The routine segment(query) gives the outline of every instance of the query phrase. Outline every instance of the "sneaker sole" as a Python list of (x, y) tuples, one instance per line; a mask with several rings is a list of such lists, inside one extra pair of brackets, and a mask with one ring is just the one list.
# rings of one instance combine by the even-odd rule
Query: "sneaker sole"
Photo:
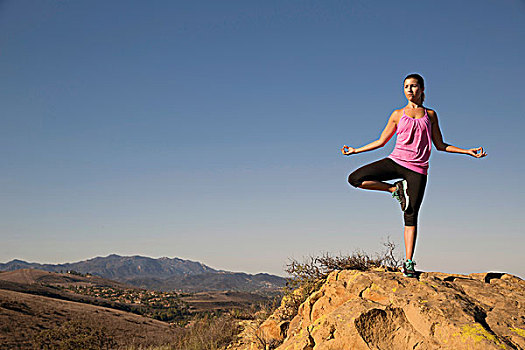
[(408, 209), (409, 203), (409, 197), (407, 192), (408, 186), (408, 184), (406, 180), (404, 180), (402, 181), (403, 185), (403, 192), (405, 199), (405, 208), (403, 208), (403, 211), (406, 211)]

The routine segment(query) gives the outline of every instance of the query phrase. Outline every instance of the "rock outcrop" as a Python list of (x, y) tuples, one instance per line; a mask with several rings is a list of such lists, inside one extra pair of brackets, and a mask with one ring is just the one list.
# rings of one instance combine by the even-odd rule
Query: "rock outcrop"
[(278, 350), (300, 350), (419, 349), (525, 349), (525, 281), (515, 276), (501, 273), (486, 273), (463, 275), (436, 273), (422, 273), (416, 278), (406, 278), (397, 272), (344, 270), (332, 272), (319, 290), (310, 295), (300, 307), (296, 316), (290, 320), (282, 319), (284, 303), (259, 328), (256, 333), (236, 349), (249, 350), (264, 349), (264, 344), (279, 344)]

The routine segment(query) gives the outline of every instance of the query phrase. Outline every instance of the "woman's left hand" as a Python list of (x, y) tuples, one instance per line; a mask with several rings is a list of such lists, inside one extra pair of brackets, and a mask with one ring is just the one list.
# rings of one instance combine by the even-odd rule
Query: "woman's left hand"
[(467, 154), (472, 156), (476, 158), (482, 158), (486, 156), (487, 155), (484, 151), (482, 147), (477, 147), (479, 148), (474, 148), (467, 150)]

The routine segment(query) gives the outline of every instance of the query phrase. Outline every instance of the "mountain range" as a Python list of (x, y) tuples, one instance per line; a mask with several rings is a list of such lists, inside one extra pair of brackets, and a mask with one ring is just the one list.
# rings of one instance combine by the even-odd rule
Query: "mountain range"
[(163, 257), (158, 259), (141, 256), (121, 256), (113, 254), (106, 257), (97, 257), (79, 262), (59, 264), (49, 264), (31, 263), (16, 259), (6, 263), (0, 263), (0, 271), (11, 271), (21, 269), (36, 269), (53, 272), (65, 272), (72, 271), (84, 274), (90, 274), (132, 285), (137, 287), (164, 291), (173, 290), (185, 292), (218, 291), (227, 290), (257, 292), (275, 292), (285, 285), (286, 279), (278, 276), (262, 273), (254, 275), (243, 273), (217, 270), (198, 262), (176, 258)]

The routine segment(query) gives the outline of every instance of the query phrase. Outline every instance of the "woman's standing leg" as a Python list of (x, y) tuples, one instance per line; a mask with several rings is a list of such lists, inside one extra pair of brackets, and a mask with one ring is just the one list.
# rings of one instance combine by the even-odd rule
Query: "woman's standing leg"
[(412, 260), (414, 254), (417, 235), (417, 226), (419, 210), (422, 202), (427, 180), (427, 176), (407, 169), (404, 173), (404, 177), (408, 184), (407, 189), (409, 200), (408, 208), (404, 213), (404, 219), (405, 223), (404, 234), (406, 258), (408, 260)]
[(405, 254), (407, 260), (412, 260), (415, 248), (415, 245), (417, 237), (417, 226), (405, 226), (404, 228)]

